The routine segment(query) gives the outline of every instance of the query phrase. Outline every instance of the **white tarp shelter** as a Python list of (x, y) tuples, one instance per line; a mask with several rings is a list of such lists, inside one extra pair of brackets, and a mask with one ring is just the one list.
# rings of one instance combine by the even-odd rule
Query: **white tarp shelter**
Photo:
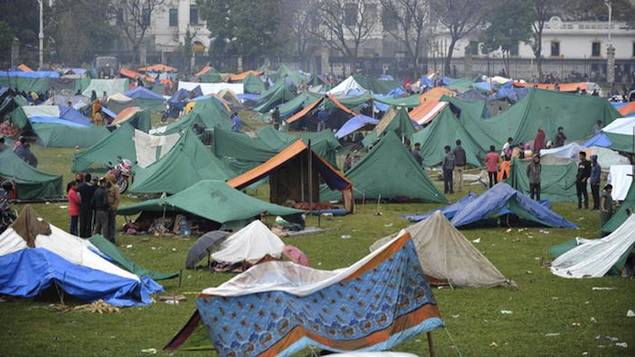
[(361, 86), (352, 76), (350, 76), (341, 82), (336, 86), (326, 93), (330, 95), (341, 96), (346, 96), (351, 91), (366, 91), (366, 89)]
[(234, 264), (244, 262), (251, 264), (255, 264), (267, 255), (280, 260), (284, 246), (284, 242), (277, 236), (264, 224), (260, 221), (256, 220), (226, 239), (222, 244), (220, 250), (211, 254), (211, 259), (216, 262), (228, 264)]
[(134, 137), (137, 165), (144, 168), (150, 165), (167, 154), (181, 137), (178, 133), (161, 136), (157, 136), (151, 135), (139, 130), (135, 129)]
[(578, 239), (578, 246), (561, 255), (551, 263), (551, 272), (556, 275), (565, 278), (594, 278), (603, 277), (618, 261), (623, 254), (630, 250), (635, 242), (635, 215), (632, 215), (617, 229), (610, 235), (601, 239), (592, 240)]
[(85, 96), (90, 98), (93, 90), (95, 91), (98, 98), (102, 98), (104, 91), (108, 97), (118, 93), (124, 93), (127, 89), (128, 83), (128, 79), (122, 78), (117, 78), (115, 79), (92, 79), (90, 83), (86, 89), (81, 93)]
[(217, 83), (204, 83), (194, 82), (178, 81), (178, 90), (183, 89), (191, 91), (197, 87), (200, 86), (203, 95), (217, 94), (223, 90), (230, 90), (236, 95), (244, 93), (244, 87), (243, 83), (227, 83), (223, 82)]
[[(451, 224), (440, 211), (437, 211), (428, 218), (404, 229), (411, 235), (420, 263), (425, 274), (434, 279), (461, 287), (489, 287), (510, 285), (514, 284), (504, 277), (500, 271), (470, 242), (466, 239), (464, 235)], [(387, 237), (377, 241), (371, 245), (370, 250), (374, 251), (381, 248), (393, 238)]]
[(613, 200), (617, 200), (621, 201), (625, 199), (630, 187), (633, 180), (633, 165), (614, 165), (610, 167), (608, 181), (613, 187), (612, 192), (612, 196)]

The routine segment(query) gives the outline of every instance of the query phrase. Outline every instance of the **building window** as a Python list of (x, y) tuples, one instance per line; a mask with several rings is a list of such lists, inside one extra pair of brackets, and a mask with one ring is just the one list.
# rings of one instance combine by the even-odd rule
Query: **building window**
[(519, 56), (519, 45), (517, 41), (516, 43), (512, 44), (509, 51), (510, 55), (510, 56), (515, 57)]
[(172, 27), (178, 27), (178, 9), (176, 8), (172, 8), (170, 9), (169, 10), (169, 26)]
[(560, 42), (558, 41), (552, 41), (551, 44), (551, 56), (553, 57), (557, 57), (561, 55), (560, 50)]
[(375, 4), (369, 4), (364, 6), (366, 6), (365, 13), (365, 15), (369, 21), (369, 23), (373, 23), (376, 21), (378, 14), (377, 5)]
[(396, 14), (392, 11), (391, 11), (384, 9), (383, 13), (382, 14), (382, 26), (384, 30), (388, 31), (392, 31), (397, 29), (398, 20)]
[(466, 54), (468, 54), (474, 56), (478, 56), (479, 54), (479, 42), (477, 41), (470, 41), (468, 46), (466, 48)]
[(344, 10), (344, 22), (346, 26), (355, 26), (357, 22), (357, 14), (358, 10), (357, 8), (357, 4), (351, 3), (349, 3), (345, 5)]
[(600, 57), (601, 55), (601, 42), (597, 41), (593, 42), (592, 43), (592, 51), (591, 56), (594, 57)]
[(198, 10), (196, 5), (191, 5), (190, 8), (190, 24), (193, 25), (199, 25), (199, 19)]
[(144, 8), (142, 11), (142, 15), (143, 25), (147, 27), (148, 26), (150, 26), (151, 22), (151, 10), (148, 8)]

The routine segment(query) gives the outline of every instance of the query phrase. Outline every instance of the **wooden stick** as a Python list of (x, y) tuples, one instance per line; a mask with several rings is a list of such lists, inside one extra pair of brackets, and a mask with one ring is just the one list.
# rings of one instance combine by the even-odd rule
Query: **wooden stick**
[(431, 332), (427, 332), (426, 334), (427, 336), (429, 352), (430, 357), (435, 357), (434, 349)]

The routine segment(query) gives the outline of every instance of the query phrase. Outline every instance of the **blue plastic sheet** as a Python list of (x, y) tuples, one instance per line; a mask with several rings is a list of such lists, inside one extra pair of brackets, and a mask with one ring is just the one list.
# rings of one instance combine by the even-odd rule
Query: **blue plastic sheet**
[(342, 126), (336, 133), (335, 136), (336, 138), (340, 139), (368, 125), (377, 125), (380, 121), (362, 114), (358, 114), (350, 119), (345, 123)]

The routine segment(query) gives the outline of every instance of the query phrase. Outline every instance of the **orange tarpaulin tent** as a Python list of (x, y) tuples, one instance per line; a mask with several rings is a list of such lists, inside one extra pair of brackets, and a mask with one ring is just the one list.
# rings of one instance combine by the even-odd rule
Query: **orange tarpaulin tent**
[(251, 71), (247, 71), (240, 73), (235, 74), (231, 74), (227, 77), (228, 82), (238, 82), (242, 81), (247, 77), (250, 75), (256, 76), (260, 76), (264, 74), (265, 73), (261, 71), (249, 70)]
[(420, 96), (420, 103), (422, 103), (430, 101), (434, 101), (438, 102), (443, 96), (455, 96), (455, 93), (451, 90), (447, 88), (443, 87), (435, 87), (430, 90), (424, 93)]
[(124, 109), (120, 112), (120, 113), (116, 115), (111, 124), (112, 125), (118, 125), (123, 123), (129, 120), (137, 113), (143, 111), (141, 108), (137, 107), (129, 107)]
[(210, 66), (206, 65), (198, 72), (193, 76), (198, 77), (203, 75), (207, 73), (211, 70), (213, 70), (214, 69)]
[(161, 64), (154, 64), (156, 65), (152, 65), (144, 67), (139, 68), (138, 71), (143, 72), (177, 72), (179, 71), (175, 68), (167, 65)]
[(328, 95), (318, 99), (290, 117), (286, 121), (288, 125), (302, 118), (308, 114), (308, 113), (319, 105), (327, 98), (332, 101), (335, 106), (339, 109), (351, 115), (358, 115), (356, 113), (345, 106), (334, 96)]
[(618, 110), (621, 115), (625, 116), (635, 113), (635, 102), (630, 102)]
[(21, 64), (17, 66), (18, 69), (23, 72), (33, 72), (33, 71), (30, 67), (25, 64)]
[(423, 125), (433, 120), (436, 116), (439, 113), (446, 107), (450, 104), (445, 102), (430, 100), (416, 107), (411, 111), (409, 113), (410, 118), (418, 124)]
[[(302, 201), (299, 196), (305, 197), (304, 193), (309, 184), (307, 182), (309, 178), (308, 171), (309, 166), (313, 166), (312, 175), (319, 174), (329, 186), (342, 192), (342, 199), (345, 207), (349, 212), (353, 212), (354, 206), (352, 191), (353, 186), (351, 181), (349, 180), (313, 151), (310, 152), (312, 165), (308, 165), (305, 161), (308, 159), (309, 147), (300, 138), (264, 163), (238, 176), (227, 181), (228, 185), (236, 189), (242, 189), (270, 175), (270, 199), (274, 202), (290, 199), (297, 201)], [(319, 180), (312, 180), (313, 195), (319, 195)], [(276, 186), (281, 186), (283, 190), (277, 190)], [(286, 197), (295, 195), (299, 197)]]
[(119, 74), (125, 77), (132, 79), (137, 79), (141, 77), (141, 75), (140, 73), (130, 69), (123, 67), (119, 70)]
[[(587, 82), (573, 82), (571, 83), (560, 83), (559, 86), (561, 92), (576, 92), (578, 89), (588, 91), (588, 86)], [(517, 82), (513, 82), (513, 87), (526, 88), (535, 88), (547, 90), (555, 90), (556, 84), (548, 83), (531, 83)]]

